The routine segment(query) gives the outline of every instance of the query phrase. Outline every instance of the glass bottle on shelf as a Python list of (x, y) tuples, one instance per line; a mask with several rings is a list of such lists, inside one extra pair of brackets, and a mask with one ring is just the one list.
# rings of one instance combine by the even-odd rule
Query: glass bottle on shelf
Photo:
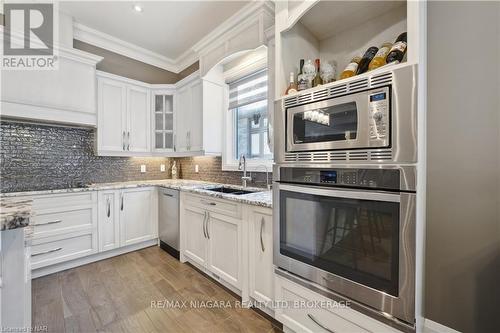
[(320, 75), (320, 59), (316, 59), (315, 62), (316, 70), (316, 74), (313, 80), (313, 84), (312, 82), (313, 87), (315, 87), (323, 84), (323, 81)]
[(340, 76), (340, 79), (343, 79), (351, 77), (355, 75), (356, 75), (357, 70), (360, 60), (361, 62), (361, 57), (357, 56), (355, 56), (346, 67)]
[(378, 51), (378, 48), (374, 46), (370, 47), (369, 47), (363, 56), (360, 62), (359, 62), (356, 74), (357, 75), (361, 74), (367, 71), (368, 69), (369, 64), (374, 57)]
[(401, 62), (403, 59), (406, 53), (407, 49), (407, 34), (408, 33), (404, 32), (398, 36), (394, 44), (390, 50), (388, 54), (386, 59), (386, 63)]
[(297, 78), (297, 82), (298, 90), (299, 91), (307, 89), (307, 80), (303, 72), (304, 63), (304, 59), (302, 59), (300, 60), (299, 69), (299, 73)]
[(316, 75), (316, 68), (312, 62), (312, 60), (308, 59), (304, 65), (303, 68), (303, 72), (307, 81), (307, 88), (311, 88), (314, 78)]
[(293, 93), (296, 93), (297, 91), (297, 86), (295, 82), (295, 77), (294, 72), (290, 72), (290, 75), (289, 84), (285, 92), (285, 96), (286, 95)]
[(335, 80), (336, 72), (336, 62), (334, 61), (329, 62), (325, 61), (324, 60), (321, 64), (320, 69), (320, 74), (322, 81), (323, 79), (323, 84), (326, 84), (334, 81)]
[(386, 42), (382, 44), (382, 45), (370, 63), (368, 69), (369, 71), (380, 67), (386, 64), (386, 58), (390, 51), (392, 46), (392, 43)]

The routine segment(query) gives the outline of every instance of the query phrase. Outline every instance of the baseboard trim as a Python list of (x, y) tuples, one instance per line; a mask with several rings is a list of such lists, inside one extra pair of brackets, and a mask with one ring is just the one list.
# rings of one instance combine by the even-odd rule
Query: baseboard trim
[(84, 257), (53, 265), (32, 270), (31, 277), (32, 275), (32, 279), (44, 276), (62, 271), (83, 265), (102, 260), (148, 247), (154, 246), (158, 245), (158, 239), (153, 239), (124, 247), (103, 252)]
[(426, 318), (424, 321), (424, 325), (423, 332), (426, 333), (461, 333), (461, 332), (449, 327), (439, 323)]

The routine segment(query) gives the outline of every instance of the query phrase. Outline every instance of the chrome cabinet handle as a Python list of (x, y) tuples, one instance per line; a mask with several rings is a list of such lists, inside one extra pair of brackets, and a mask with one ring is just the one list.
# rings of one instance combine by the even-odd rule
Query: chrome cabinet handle
[(214, 202), (209, 202), (205, 200), (201, 199), (203, 200), (200, 200), (201, 203), (205, 205), (216, 206), (216, 203)]
[(125, 137), (126, 133), (125, 135), (125, 131), (123, 131), (122, 140), (123, 146), (123, 150), (126, 150)]
[(336, 333), (330, 329), (329, 329), (320, 323), (313, 315), (308, 313), (307, 315), (313, 322), (326, 331), (332, 333)]
[(130, 132), (127, 132), (127, 149), (129, 152), (130, 148)]
[(123, 211), (124, 205), (124, 196), (122, 192), (121, 197), (121, 199), (120, 210)]
[(57, 248), (46, 251), (42, 252), (33, 254), (31, 256), (33, 257), (41, 255), (50, 253), (55, 252), (62, 250), (62, 247)]
[(205, 239), (206, 238), (207, 238), (206, 230), (205, 225), (207, 216), (207, 212), (205, 210), (204, 215), (203, 224), (202, 226)]
[(260, 238), (261, 248), (262, 252), (265, 252), (265, 249), (263, 239), (263, 230), (265, 221), (263, 216), (261, 220), (260, 231)]
[(55, 221), (51, 221), (43, 223), (34, 224), (34, 226), (38, 226), (47, 225), (60, 223), (63, 221), (61, 220), (53, 220)]
[(174, 134), (173, 137), (173, 149), (175, 153), (176, 150), (176, 134)]
[(163, 193), (164, 196), (173, 197), (173, 195), (168, 193)]
[(107, 216), (109, 219), (110, 215), (110, 200), (108, 196), (107, 201)]
[(211, 212), (207, 212), (207, 220), (206, 224), (207, 234), (207, 238), (210, 239), (209, 229), (210, 213)]

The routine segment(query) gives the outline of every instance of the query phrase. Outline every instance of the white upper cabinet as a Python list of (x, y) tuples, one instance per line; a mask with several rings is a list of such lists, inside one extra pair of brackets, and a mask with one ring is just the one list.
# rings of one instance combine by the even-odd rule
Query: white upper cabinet
[(126, 151), (125, 141), (127, 120), (125, 111), (126, 97), (126, 87), (124, 83), (108, 79), (100, 78), (98, 81), (98, 131), (97, 135), (98, 143), (98, 152), (103, 151)]
[(149, 155), (151, 151), (151, 132), (150, 91), (147, 86), (140, 86), (133, 81), (124, 79), (110, 74), (98, 72), (98, 100), (97, 149), (98, 155), (111, 156), (140, 156)]
[(153, 111), (152, 115), (153, 125), (152, 147), (154, 152), (164, 153), (173, 152), (174, 150), (175, 121), (174, 102), (174, 90), (153, 90), (152, 95)]
[(83, 125), (88, 126), (96, 126), (96, 89), (95, 85), (96, 65), (102, 58), (79, 50), (59, 48), (58, 68), (53, 70), (2, 70), (1, 81), (1, 103), (2, 117), (6, 117), (27, 120), (42, 121), (50, 123)]
[(150, 115), (150, 93), (149, 89), (130, 85), (127, 88), (128, 127), (127, 136), (127, 140), (129, 145), (128, 150), (131, 152), (143, 152), (147, 153), (151, 151), (151, 139), (150, 132), (151, 128)]
[[(98, 84), (98, 100), (97, 149), (98, 155), (109, 156), (187, 156), (202, 155), (204, 148), (204, 138), (203, 111), (205, 107), (203, 91), (203, 83), (196, 72), (174, 85), (153, 85), (102, 72), (98, 72), (97, 80)], [(212, 121), (215, 129), (211, 132), (220, 146), (220, 134), (221, 123), (216, 128)], [(214, 101), (221, 104), (221, 96)]]
[(203, 149), (203, 87), (200, 79), (198, 73), (195, 73), (177, 83), (176, 121), (175, 146), (177, 152), (202, 153)]

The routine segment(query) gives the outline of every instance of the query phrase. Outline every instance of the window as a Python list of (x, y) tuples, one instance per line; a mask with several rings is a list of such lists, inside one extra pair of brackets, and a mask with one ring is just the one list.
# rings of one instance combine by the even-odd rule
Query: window
[(251, 163), (256, 164), (272, 160), (273, 156), (269, 148), (268, 141), (268, 129), (267, 70), (263, 69), (246, 76), (236, 81), (229, 83), (229, 117), (232, 123), (232, 127), (229, 132), (232, 137), (232, 145), (231, 159), (238, 160), (243, 153)]

